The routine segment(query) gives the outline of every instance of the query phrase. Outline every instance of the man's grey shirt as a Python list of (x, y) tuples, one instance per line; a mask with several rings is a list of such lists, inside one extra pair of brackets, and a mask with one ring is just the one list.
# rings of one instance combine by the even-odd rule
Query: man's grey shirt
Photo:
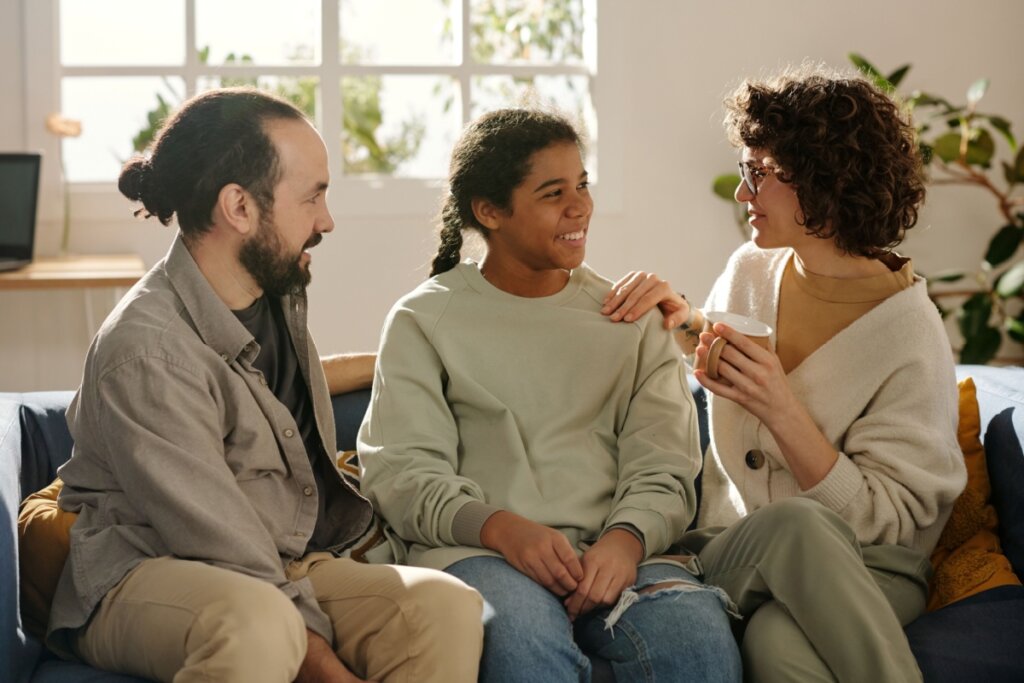
[[(309, 628), (332, 642), (332, 624), (318, 606), (308, 579), (290, 582), (283, 571), (288, 562), (302, 556), (317, 521), (317, 487), (297, 423), (252, 364), (259, 351), (258, 344), (209, 285), (179, 235), (166, 256), (124, 298), (100, 328), (88, 352), (81, 387), (68, 408), (67, 419), (75, 444), (71, 459), (58, 472), (66, 484), (59, 501), (63, 509), (80, 513), (71, 533), (71, 550), (54, 598), (47, 642), (67, 655), (69, 630), (83, 626), (102, 598), (134, 567), (147, 558), (169, 556), (202, 562), (270, 582), (293, 600)], [(335, 433), (329, 395), (317, 352), (308, 332), (305, 297), (285, 296), (280, 301), (304, 378), (309, 388), (322, 444), (333, 454)], [(372, 506), (336, 472), (343, 493), (326, 506), (335, 550), (345, 547), (365, 531), (372, 521)]]

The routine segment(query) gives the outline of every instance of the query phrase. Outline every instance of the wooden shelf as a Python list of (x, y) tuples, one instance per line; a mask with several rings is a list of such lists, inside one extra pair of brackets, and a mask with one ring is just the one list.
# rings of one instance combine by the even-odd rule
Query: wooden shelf
[(75, 255), (52, 258), (38, 258), (26, 267), (13, 271), (0, 272), (0, 290), (32, 290), (65, 288), (72, 289), (132, 286), (147, 272), (141, 258), (133, 254), (115, 255)]

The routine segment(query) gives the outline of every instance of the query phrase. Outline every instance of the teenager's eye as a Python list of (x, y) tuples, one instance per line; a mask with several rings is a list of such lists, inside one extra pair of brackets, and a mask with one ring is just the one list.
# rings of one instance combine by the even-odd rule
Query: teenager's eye
[(557, 197), (561, 196), (562, 192), (561, 188), (556, 190), (553, 190), (553, 191), (544, 195), (545, 198), (550, 198)]
[(589, 181), (584, 181), (577, 186), (577, 190), (578, 189), (582, 191), (589, 191), (589, 187), (590, 185)]

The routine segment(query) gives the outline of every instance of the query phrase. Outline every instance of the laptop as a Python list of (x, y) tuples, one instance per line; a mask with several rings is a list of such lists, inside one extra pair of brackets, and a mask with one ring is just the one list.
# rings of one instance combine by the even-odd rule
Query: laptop
[(41, 155), (37, 153), (0, 153), (0, 271), (13, 270), (27, 265), (32, 261), (36, 227), (36, 217), (41, 161)]

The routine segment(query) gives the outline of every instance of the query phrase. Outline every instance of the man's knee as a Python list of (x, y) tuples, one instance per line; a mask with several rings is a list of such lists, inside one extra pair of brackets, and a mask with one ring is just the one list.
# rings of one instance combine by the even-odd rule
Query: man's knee
[(205, 655), (218, 660), (220, 666), (234, 670), (268, 667), (280, 670), (294, 678), (305, 655), (307, 646), (305, 622), (293, 602), (272, 584), (246, 578), (235, 590), (226, 591), (220, 599), (210, 602), (197, 614), (196, 626), (189, 635), (190, 649), (199, 656)]
[(483, 600), (478, 592), (454, 576), (438, 571), (430, 571), (409, 586), (405, 599), (424, 615), (425, 619), (421, 623), (430, 631), (436, 633), (444, 633), (446, 638), (453, 638), (455, 642), (480, 642), (483, 636)]

